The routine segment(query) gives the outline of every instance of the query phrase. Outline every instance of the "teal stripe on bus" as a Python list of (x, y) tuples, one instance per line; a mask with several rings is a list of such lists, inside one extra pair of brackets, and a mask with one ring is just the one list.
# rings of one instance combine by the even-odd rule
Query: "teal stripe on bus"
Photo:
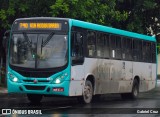
[(124, 36), (135, 38), (141, 39), (149, 41), (153, 41), (156, 42), (155, 36), (149, 36), (145, 35), (132, 32), (127, 31), (114, 28), (106, 26), (104, 26), (96, 24), (86, 22), (73, 19), (72, 20), (72, 25), (75, 26), (88, 29), (100, 31), (110, 33), (119, 35)]

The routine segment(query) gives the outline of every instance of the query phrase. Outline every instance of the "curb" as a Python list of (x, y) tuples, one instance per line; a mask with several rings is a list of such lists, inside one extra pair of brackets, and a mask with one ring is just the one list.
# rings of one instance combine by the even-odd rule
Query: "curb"
[(8, 92), (7, 88), (3, 87), (0, 87), (0, 95), (1, 93), (4, 94), (8, 93)]
[(6, 96), (4, 97), (8, 96), (8, 92), (7, 88), (3, 87), (0, 87), (0, 98)]

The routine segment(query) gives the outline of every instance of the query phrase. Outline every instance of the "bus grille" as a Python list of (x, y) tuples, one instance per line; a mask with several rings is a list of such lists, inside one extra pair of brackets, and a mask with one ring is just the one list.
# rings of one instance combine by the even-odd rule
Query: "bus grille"
[(55, 73), (53, 72), (42, 72), (44, 71), (39, 72), (35, 71), (37, 72), (29, 71), (25, 72), (27, 71), (18, 71), (18, 73), (25, 77), (30, 77), (41, 78), (45, 78), (49, 77)]
[[(38, 80), (38, 82), (47, 83), (51, 81), (48, 80)], [(29, 83), (33, 83), (33, 80), (22, 80), (25, 82)]]
[(28, 90), (44, 90), (45, 88), (45, 86), (31, 86), (25, 85), (25, 88)]

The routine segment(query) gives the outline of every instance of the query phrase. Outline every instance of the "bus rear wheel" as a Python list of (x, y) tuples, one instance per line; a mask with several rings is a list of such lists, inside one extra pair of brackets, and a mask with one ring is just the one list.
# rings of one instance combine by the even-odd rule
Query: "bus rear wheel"
[(139, 84), (136, 78), (133, 82), (132, 91), (130, 94), (130, 98), (132, 99), (136, 99), (138, 97), (139, 91)]
[(86, 80), (83, 93), (83, 96), (79, 97), (78, 96), (78, 101), (82, 102), (83, 103), (87, 103), (85, 104), (91, 103), (93, 95), (93, 87), (91, 81), (87, 80)]
[(136, 99), (138, 97), (139, 91), (139, 84), (136, 78), (133, 82), (132, 90), (131, 93), (125, 93), (121, 94), (122, 99)]
[(39, 94), (27, 94), (28, 100), (32, 103), (36, 104), (41, 102), (43, 96)]

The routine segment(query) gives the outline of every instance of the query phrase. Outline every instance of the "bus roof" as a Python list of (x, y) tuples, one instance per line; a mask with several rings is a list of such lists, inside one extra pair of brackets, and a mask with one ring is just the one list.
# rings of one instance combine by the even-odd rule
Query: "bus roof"
[(78, 20), (72, 19), (71, 18), (72, 22), (72, 25), (75, 26), (84, 28), (89, 29), (95, 30), (99, 31), (106, 32), (119, 35), (130, 37), (135, 38), (141, 39), (149, 41), (153, 41), (156, 42), (155, 36), (149, 36), (145, 35), (132, 32), (127, 31), (114, 28), (106, 26), (104, 26), (96, 24), (86, 22)]
[(60, 20), (67, 20), (65, 21), (69, 20), (69, 18), (65, 18), (51, 17), (32, 17), (28, 18), (19, 18), (14, 21), (18, 21), (29, 20), (55, 20), (53, 19)]
[(15, 20), (15, 21), (24, 20), (41, 20), (39, 19), (44, 20), (55, 20), (53, 19), (62, 20), (67, 20), (65, 21), (69, 20), (71, 21), (73, 26), (81, 27), (83, 28), (95, 30), (104, 32), (108, 32), (108, 33), (120, 35), (129, 37), (141, 39), (145, 40), (152, 41), (156, 42), (155, 36), (149, 36), (145, 35), (132, 32), (127, 31), (114, 28), (106, 26), (104, 26), (96, 24), (83, 21), (73, 19), (67, 18), (50, 17), (32, 17), (30, 18), (20, 18)]

